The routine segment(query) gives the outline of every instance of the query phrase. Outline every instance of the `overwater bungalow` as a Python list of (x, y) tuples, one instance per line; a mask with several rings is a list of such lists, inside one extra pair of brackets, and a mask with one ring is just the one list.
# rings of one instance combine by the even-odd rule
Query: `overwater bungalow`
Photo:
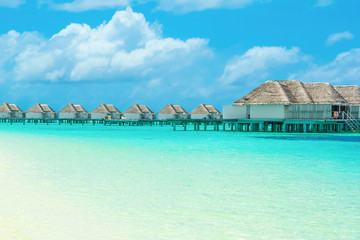
[(25, 112), (26, 118), (41, 119), (53, 119), (57, 118), (57, 113), (50, 107), (46, 104), (42, 104), (36, 103), (35, 105)]
[(145, 105), (134, 104), (128, 109), (124, 112), (125, 118), (127, 120), (152, 120), (156, 119), (156, 116), (154, 112), (152, 111)]
[(334, 86), (335, 88), (348, 103), (350, 106), (350, 111), (352, 116), (357, 119), (360, 119), (360, 87), (358, 86)]
[(81, 105), (77, 105), (70, 103), (69, 104), (59, 111), (59, 119), (87, 119), (89, 118), (89, 114), (87, 110), (84, 109)]
[(16, 105), (15, 104), (3, 103), (4, 104), (0, 105), (0, 118), (24, 118), (24, 111), (22, 110)]
[(159, 120), (174, 119), (188, 119), (190, 115), (189, 114), (188, 112), (179, 105), (168, 104), (168, 105), (164, 107), (161, 111), (158, 112), (158, 118)]
[(328, 83), (303, 83), (297, 80), (284, 80), (282, 81), (268, 81), (258, 87), (238, 100), (234, 102), (232, 106), (224, 106), (223, 110), (225, 119), (275, 119), (316, 120), (339, 119), (348, 118), (351, 113), (349, 102), (343, 96), (347, 96), (345, 87), (343, 94), (340, 94), (337, 88)]
[(214, 106), (210, 105), (201, 104), (191, 112), (191, 119), (221, 119), (222, 117), (222, 116), (221, 112), (217, 110)]
[(91, 119), (111, 119), (116, 120), (121, 119), (122, 114), (114, 105), (110, 104), (101, 104), (91, 112)]

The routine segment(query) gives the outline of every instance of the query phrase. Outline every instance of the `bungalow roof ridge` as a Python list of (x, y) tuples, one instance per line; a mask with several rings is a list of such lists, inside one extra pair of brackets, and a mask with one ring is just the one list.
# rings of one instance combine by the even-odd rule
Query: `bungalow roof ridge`
[(176, 115), (177, 112), (173, 104), (169, 104), (171, 108), (172, 108)]
[(110, 113), (109, 109), (107, 105), (108, 104), (103, 104), (105, 103), (102, 104), (107, 112)]
[(203, 105), (203, 108), (208, 112), (206, 113), (210, 114), (210, 112), (206, 105), (205, 104), (201, 104), (202, 107)]
[(275, 82), (277, 86), (283, 94), (283, 97), (284, 95), (288, 103), (292, 103), (292, 102), (289, 97), (288, 94), (290, 94), (288, 90), (287, 92), (282, 84), (281, 85), (279, 81), (273, 81)]
[(300, 83), (302, 87), (303, 88), (301, 88), (303, 92), (304, 90), (304, 92), (309, 99), (311, 100), (311, 103), (314, 103), (314, 101), (312, 97), (309, 93), (305, 87), (303, 82), (300, 81)]
[(11, 112), (11, 107), (10, 109), (9, 103), (4, 103), (8, 111)]
[(37, 103), (37, 105), (41, 111), (41, 112), (45, 112), (41, 104)]
[(140, 113), (143, 113), (142, 109), (141, 109), (139, 104), (135, 104), (136, 108), (138, 109)]

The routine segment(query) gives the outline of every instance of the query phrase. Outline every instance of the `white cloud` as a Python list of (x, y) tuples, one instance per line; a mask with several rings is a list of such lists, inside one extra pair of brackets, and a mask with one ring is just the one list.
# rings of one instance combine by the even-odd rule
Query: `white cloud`
[(0, 60), (0, 70), (7, 72), (10, 78), (18, 81), (35, 80), (60, 81), (73, 81), (126, 78), (155, 78), (159, 75), (176, 72), (189, 66), (198, 58), (211, 55), (212, 51), (208, 47), (208, 41), (204, 39), (194, 38), (183, 40), (171, 38), (162, 38), (159, 26), (149, 23), (142, 14), (133, 12), (130, 7), (123, 11), (118, 11), (108, 23), (104, 23), (94, 29), (85, 24), (71, 24), (49, 39), (44, 38), (35, 33), (19, 33), (12, 31), (0, 36)]
[(200, 11), (208, 9), (231, 8), (242, 8), (253, 3), (263, 1), (265, 0), (171, 0), (173, 1), (165, 0), (152, 0), (158, 2), (157, 9), (167, 11), (185, 13), (185, 12)]
[(351, 32), (345, 31), (347, 32), (337, 33), (336, 33), (329, 35), (328, 39), (327, 37), (326, 45), (331, 46), (337, 42), (343, 40), (350, 40), (354, 38), (353, 34), (349, 33)]
[(19, 6), (20, 5), (25, 3), (25, 0), (0, 0), (0, 7), (9, 7), (14, 8)]
[(219, 81), (225, 84), (231, 84), (238, 81), (242, 81), (246, 78), (256, 79), (260, 77), (262, 81), (268, 74), (269, 69), (279, 67), (284, 65), (298, 62), (300, 59), (299, 55), (300, 49), (296, 47), (289, 49), (282, 47), (259, 47), (257, 46), (250, 49), (244, 54), (240, 56), (235, 56), (229, 61), (225, 67), (224, 72)]
[(49, 4), (53, 9), (57, 10), (61, 10), (74, 12), (78, 12), (91, 10), (106, 9), (110, 8), (112, 9), (122, 7), (129, 6), (132, 0), (100, 0), (102, 1), (96, 0), (74, 0), (73, 2), (61, 3), (54, 3), (46, 1), (42, 1), (42, 3)]
[(301, 72), (294, 74), (290, 75), (289, 78), (294, 79), (299, 79), (306, 82), (330, 82), (336, 84), (354, 84), (359, 85), (360, 73), (360, 48), (352, 49), (349, 51), (338, 54), (335, 60), (325, 65), (321, 66), (314, 65), (307, 71)]
[(333, 4), (334, 2), (334, 0), (317, 0), (316, 6), (319, 7), (325, 7)]

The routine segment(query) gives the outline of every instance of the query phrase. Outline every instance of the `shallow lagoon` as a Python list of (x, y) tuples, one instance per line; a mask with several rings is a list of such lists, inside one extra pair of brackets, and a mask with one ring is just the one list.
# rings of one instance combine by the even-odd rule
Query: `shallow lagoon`
[(350, 134), (301, 134), (261, 133), (172, 131), (172, 127), (148, 127), (28, 125), (0, 125), (0, 239), (128, 239), (331, 239), (360, 239), (360, 135)]

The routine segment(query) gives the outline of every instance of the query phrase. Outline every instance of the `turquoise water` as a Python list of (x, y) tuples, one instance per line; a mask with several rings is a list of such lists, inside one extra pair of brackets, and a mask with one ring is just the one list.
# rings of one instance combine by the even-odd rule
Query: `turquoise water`
[(304, 134), (260, 133), (172, 131), (172, 127), (135, 127), (32, 125), (0, 125), (0, 239), (62, 240), (75, 239), (173, 240), (216, 239), (360, 239), (360, 135), (350, 134)]

